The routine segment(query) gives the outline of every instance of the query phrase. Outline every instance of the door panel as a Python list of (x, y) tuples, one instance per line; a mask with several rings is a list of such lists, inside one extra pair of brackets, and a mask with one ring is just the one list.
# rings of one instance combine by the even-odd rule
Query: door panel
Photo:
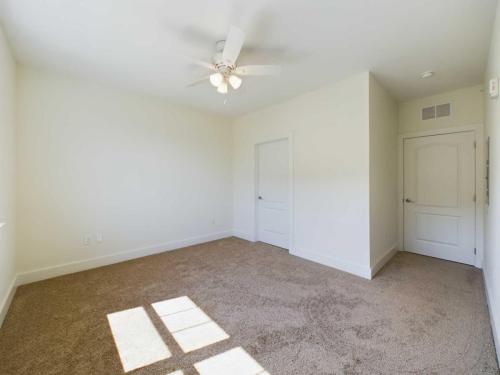
[(416, 149), (416, 157), (417, 173), (416, 180), (417, 184), (416, 191), (416, 200), (420, 205), (439, 207), (458, 207), (458, 189), (459, 187), (458, 174), (459, 164), (458, 166), (459, 154), (458, 145), (435, 143)]
[(257, 146), (257, 238), (260, 241), (284, 248), (289, 248), (289, 211), (288, 207), (289, 191), (289, 169), (288, 140), (280, 140), (272, 142), (261, 144)]
[(404, 145), (404, 242), (405, 250), (454, 261), (470, 264), (474, 264), (475, 230), (475, 152), (473, 131), (458, 133), (406, 139)]
[(459, 226), (460, 218), (455, 216), (437, 215), (433, 214), (417, 213), (417, 240), (431, 242), (448, 244), (457, 246), (459, 243)]

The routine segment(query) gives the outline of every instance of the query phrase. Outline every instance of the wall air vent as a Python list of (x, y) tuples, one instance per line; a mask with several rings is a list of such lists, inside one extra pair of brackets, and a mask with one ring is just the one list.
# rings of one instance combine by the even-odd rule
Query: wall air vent
[(429, 120), (444, 117), (450, 116), (451, 114), (451, 104), (449, 103), (444, 103), (446, 104), (441, 104), (439, 105), (426, 107), (422, 109), (421, 114), (421, 119), (424, 120)]
[(450, 103), (446, 103), (446, 104), (437, 105), (436, 108), (436, 118), (450, 116), (451, 112), (451, 107)]
[(432, 107), (427, 107), (422, 109), (422, 120), (427, 120), (434, 119), (436, 116), (436, 110), (435, 106), (430, 106)]

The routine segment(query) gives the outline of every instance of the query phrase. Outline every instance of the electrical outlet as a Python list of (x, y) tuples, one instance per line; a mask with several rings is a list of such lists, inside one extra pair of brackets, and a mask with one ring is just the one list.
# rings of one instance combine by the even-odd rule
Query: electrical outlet
[(499, 95), (499, 78), (497, 77), (490, 79), (489, 84), (489, 94), (491, 98), (497, 98)]
[(89, 235), (85, 235), (83, 238), (83, 245), (86, 246), (90, 246), (91, 244), (91, 236)]
[(96, 242), (98, 243), (102, 243), (103, 241), (103, 237), (102, 233), (98, 232), (96, 235)]

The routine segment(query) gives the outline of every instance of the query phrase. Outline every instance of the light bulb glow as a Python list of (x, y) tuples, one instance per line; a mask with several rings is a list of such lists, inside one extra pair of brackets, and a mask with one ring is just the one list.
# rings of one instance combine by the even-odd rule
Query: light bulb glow
[(227, 82), (223, 81), (219, 84), (219, 85), (217, 89), (218, 92), (222, 94), (227, 94), (228, 90), (228, 87)]
[(215, 87), (218, 87), (223, 81), (223, 76), (221, 73), (217, 72), (210, 75), (210, 80), (211, 84)]
[(234, 90), (236, 90), (240, 87), (242, 83), (242, 79), (237, 76), (233, 75), (231, 75), (228, 80), (231, 86)]

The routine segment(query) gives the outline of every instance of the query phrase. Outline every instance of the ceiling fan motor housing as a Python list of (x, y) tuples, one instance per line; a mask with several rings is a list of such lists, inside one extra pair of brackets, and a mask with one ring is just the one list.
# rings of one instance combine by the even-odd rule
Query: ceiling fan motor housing
[(220, 40), (215, 43), (215, 51), (216, 51), (212, 59), (217, 71), (224, 75), (229, 75), (235, 68), (235, 66), (231, 64), (232, 63), (228, 61), (224, 61), (223, 56), (223, 52), (225, 45), (226, 40)]

